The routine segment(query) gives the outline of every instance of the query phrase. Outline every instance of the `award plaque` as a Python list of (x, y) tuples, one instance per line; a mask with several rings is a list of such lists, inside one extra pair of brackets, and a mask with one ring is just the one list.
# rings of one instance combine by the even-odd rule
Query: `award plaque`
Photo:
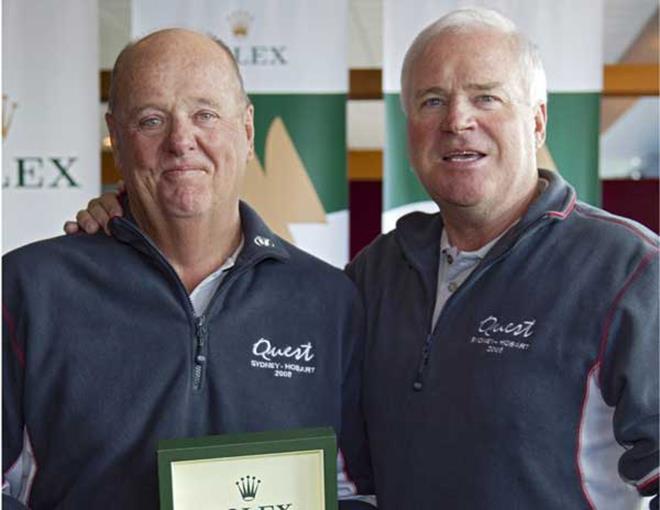
[(281, 431), (222, 435), (161, 441), (158, 447), (158, 471), (160, 491), (160, 509), (165, 510), (337, 510), (336, 441), (332, 428), (316, 428)]

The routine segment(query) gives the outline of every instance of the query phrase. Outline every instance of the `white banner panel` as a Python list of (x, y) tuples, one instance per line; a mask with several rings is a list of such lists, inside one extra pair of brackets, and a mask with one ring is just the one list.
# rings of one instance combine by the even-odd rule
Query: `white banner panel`
[(538, 46), (548, 78), (548, 89), (553, 92), (593, 92), (602, 90), (602, 48), (603, 4), (601, 0), (557, 0), (553, 1), (503, 0), (416, 0), (412, 9), (409, 2), (402, 0), (384, 0), (384, 58), (383, 81), (385, 92), (398, 93), (400, 89), (400, 75), (403, 58), (407, 49), (419, 32), (433, 21), (454, 9), (477, 6), (494, 9), (508, 17)]
[(266, 2), (262, 0), (225, 0), (212, 2), (190, 1), (139, 0), (132, 3), (132, 35), (137, 38), (157, 29), (175, 26), (203, 30), (218, 36), (231, 47), (241, 67), (246, 86), (250, 93), (276, 93), (280, 92), (331, 93), (346, 92), (348, 87), (347, 56), (348, 41), (346, 25), (347, 1), (309, 1), (273, 0)]
[(2, 35), (3, 39), (2, 74), (3, 104), (3, 202), (2, 206), (3, 234), (2, 246), (4, 252), (32, 241), (61, 234), (64, 220), (71, 219), (80, 206), (100, 193), (100, 140), (98, 120), (99, 97), (98, 38), (97, 2), (87, 0), (43, 0), (39, 1), (5, 0), (3, 4)]

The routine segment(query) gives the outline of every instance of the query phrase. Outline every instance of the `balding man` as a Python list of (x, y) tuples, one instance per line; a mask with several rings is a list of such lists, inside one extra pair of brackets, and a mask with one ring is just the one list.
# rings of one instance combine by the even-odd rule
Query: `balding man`
[[(3, 503), (8, 507), (23, 504), (33, 509), (73, 508), (154, 509), (158, 507), (156, 448), (160, 439), (315, 426), (342, 427), (342, 398), (344, 428), (360, 427), (359, 419), (352, 421), (352, 411), (358, 408), (361, 314), (355, 286), (339, 271), (298, 250), (272, 233), (252, 209), (239, 201), (239, 189), (248, 159), (253, 155), (253, 109), (243, 89), (236, 64), (227, 48), (196, 32), (169, 29), (152, 34), (123, 50), (116, 63), (107, 120), (115, 158), (126, 183), (125, 218), (116, 218), (108, 225), (113, 237), (80, 235), (41, 241), (6, 255), (3, 278), (3, 470)], [(340, 497), (356, 490), (346, 471), (340, 470)]]

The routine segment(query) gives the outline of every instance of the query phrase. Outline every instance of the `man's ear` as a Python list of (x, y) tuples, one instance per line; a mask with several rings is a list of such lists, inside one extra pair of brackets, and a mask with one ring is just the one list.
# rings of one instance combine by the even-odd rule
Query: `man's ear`
[(248, 149), (247, 160), (249, 161), (254, 155), (254, 132), (255, 134), (254, 125), (254, 106), (249, 103), (245, 110), (244, 115), (244, 128), (246, 133), (246, 137), (248, 144)]
[(111, 148), (113, 155), (115, 166), (123, 177), (123, 174), (120, 163), (119, 156), (118, 143), (119, 145), (118, 136), (118, 129), (117, 122), (112, 113), (108, 112), (105, 115), (105, 119), (108, 129), (110, 137), (111, 143)]
[(541, 102), (535, 107), (534, 116), (534, 128), (536, 147), (537, 151), (545, 143), (546, 137), (547, 115), (547, 103)]

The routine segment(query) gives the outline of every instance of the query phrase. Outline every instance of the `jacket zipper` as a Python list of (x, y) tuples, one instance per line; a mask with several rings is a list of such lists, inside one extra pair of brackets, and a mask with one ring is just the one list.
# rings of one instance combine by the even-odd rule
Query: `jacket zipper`
[(205, 374), (206, 358), (205, 347), (208, 331), (205, 322), (205, 318), (204, 314), (198, 317), (196, 315), (189, 295), (177, 273), (158, 248), (150, 239), (143, 235), (141, 231), (133, 226), (129, 221), (120, 218), (122, 226), (126, 228), (142, 239), (151, 250), (154, 256), (162, 265), (171, 277), (183, 298), (186, 305), (187, 313), (189, 318), (193, 324), (194, 331), (193, 340), (193, 346), (194, 354), (192, 370), (192, 385), (193, 391), (197, 392), (201, 390), (203, 378)]
[(423, 382), (426, 367), (428, 363), (431, 348), (432, 344), (432, 333), (429, 333), (425, 340), (416, 375), (416, 377), (413, 383), (413, 390), (417, 391), (421, 391), (423, 388)]
[[(194, 353), (192, 377), (192, 387), (194, 392), (198, 392), (202, 390), (207, 364), (207, 347), (209, 336), (206, 313), (196, 316), (190, 299), (186, 291), (186, 295), (191, 315), (194, 319), (194, 336), (193, 340), (194, 348)], [(215, 293), (212, 297), (207, 306), (207, 311), (211, 310), (213, 305), (226, 287), (243, 273), (266, 257), (261, 256), (254, 259), (247, 265), (232, 269), (223, 279)]]
[(207, 358), (206, 357), (206, 347), (208, 335), (208, 330), (206, 326), (204, 313), (195, 319), (195, 351), (193, 365), (193, 380), (192, 382), (194, 391), (200, 391), (202, 386), (202, 382), (204, 378)]

